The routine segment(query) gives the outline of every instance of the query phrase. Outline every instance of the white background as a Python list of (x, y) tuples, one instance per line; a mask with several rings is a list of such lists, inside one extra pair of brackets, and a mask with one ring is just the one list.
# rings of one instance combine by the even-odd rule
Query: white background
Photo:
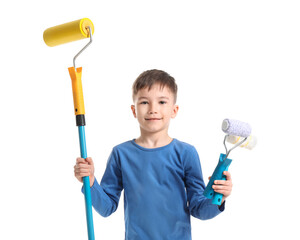
[[(0, 10), (1, 30), (0, 58), (1, 62), (0, 113), (1, 190), (0, 205), (1, 231), (0, 239), (87, 239), (84, 202), (80, 184), (73, 175), (73, 167), (79, 152), (78, 136), (73, 109), (71, 83), (67, 68), (72, 66), (72, 57), (86, 44), (85, 40), (51, 48), (45, 45), (42, 36), (46, 28), (85, 17), (91, 18), (95, 26), (94, 42), (78, 59), (77, 66), (82, 66), (87, 125), (86, 130), (88, 155), (94, 158), (96, 169), (96, 176), (101, 179), (112, 146), (139, 136), (138, 124), (131, 114), (131, 84), (142, 71), (155, 68), (165, 70), (175, 78), (179, 87), (178, 102), (180, 109), (177, 118), (172, 121), (169, 132), (171, 136), (194, 145), (198, 150), (206, 183), (224, 149), (222, 142), (224, 135), (220, 128), (223, 118), (232, 118), (250, 123), (259, 141), (257, 147), (251, 151), (239, 148), (231, 153), (233, 162), (230, 168), (234, 183), (232, 195), (228, 199), (225, 212), (212, 220), (204, 221), (192, 218), (192, 239), (269, 239), (274, 238), (299, 239), (298, 227), (299, 205), (300, 198), (298, 180), (299, 170), (299, 101), (300, 27), (300, 1), (253, 0), (249, 1), (162, 1), (76, 1), (58, 0), (46, 1), (19, 1), (2, 2)], [(124, 239), (123, 193), (117, 211), (107, 219), (94, 212), (95, 239)]]

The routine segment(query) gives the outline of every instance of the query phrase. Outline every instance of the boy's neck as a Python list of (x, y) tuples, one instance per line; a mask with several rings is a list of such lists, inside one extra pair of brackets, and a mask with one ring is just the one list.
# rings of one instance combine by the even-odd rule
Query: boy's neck
[(145, 134), (141, 134), (141, 136), (135, 140), (136, 143), (141, 146), (147, 148), (157, 148), (165, 146), (172, 142), (173, 139), (167, 134), (162, 135), (160, 134), (151, 134), (149, 135)]

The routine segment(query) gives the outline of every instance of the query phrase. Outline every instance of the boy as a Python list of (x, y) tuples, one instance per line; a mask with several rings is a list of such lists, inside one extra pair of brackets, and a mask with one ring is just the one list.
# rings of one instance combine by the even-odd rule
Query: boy
[(125, 234), (125, 240), (191, 240), (190, 215), (203, 220), (209, 219), (214, 217), (224, 210), (224, 200), (230, 195), (232, 187), (231, 175), (227, 172), (223, 172), (227, 177), (227, 181), (217, 181), (214, 187), (215, 191), (224, 194), (222, 205), (219, 207), (203, 196), (205, 185), (203, 180), (199, 157), (196, 150), (193, 146), (170, 137), (168, 131), (170, 120), (176, 117), (179, 108), (176, 104), (177, 86), (173, 77), (163, 71), (157, 70), (149, 70), (142, 73), (133, 84), (133, 103), (131, 109), (134, 116), (139, 122), (141, 135), (137, 138), (114, 147), (108, 160), (105, 172), (99, 186), (94, 176), (94, 166), (91, 158), (84, 159), (78, 158), (74, 167), (75, 177), (82, 182), (82, 176), (90, 176), (92, 202), (94, 209), (105, 218), (113, 213), (117, 208), (121, 192), (124, 188)]

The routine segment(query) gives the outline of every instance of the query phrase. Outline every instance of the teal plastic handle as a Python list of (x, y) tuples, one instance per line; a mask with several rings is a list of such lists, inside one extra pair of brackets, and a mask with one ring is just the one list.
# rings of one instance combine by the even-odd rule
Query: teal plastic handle
[(229, 165), (231, 164), (232, 160), (227, 158), (226, 160), (226, 155), (221, 153), (220, 155), (218, 164), (214, 171), (212, 176), (208, 184), (203, 193), (206, 198), (212, 199), (212, 203), (217, 205), (221, 205), (223, 194), (217, 193), (213, 191), (212, 185), (214, 185), (214, 181), (217, 180), (226, 180), (226, 176), (222, 175), (224, 171), (228, 171)]

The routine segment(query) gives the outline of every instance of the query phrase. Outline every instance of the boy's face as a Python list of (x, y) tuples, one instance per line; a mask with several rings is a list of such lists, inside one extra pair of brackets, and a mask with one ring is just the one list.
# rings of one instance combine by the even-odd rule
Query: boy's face
[(178, 110), (178, 106), (174, 102), (174, 96), (168, 87), (161, 88), (159, 84), (156, 84), (151, 87), (150, 91), (146, 88), (139, 90), (134, 99), (134, 103), (131, 107), (134, 117), (138, 120), (141, 130), (145, 133), (156, 133), (165, 131), (167, 132), (168, 128), (171, 118), (175, 118), (177, 114)]

